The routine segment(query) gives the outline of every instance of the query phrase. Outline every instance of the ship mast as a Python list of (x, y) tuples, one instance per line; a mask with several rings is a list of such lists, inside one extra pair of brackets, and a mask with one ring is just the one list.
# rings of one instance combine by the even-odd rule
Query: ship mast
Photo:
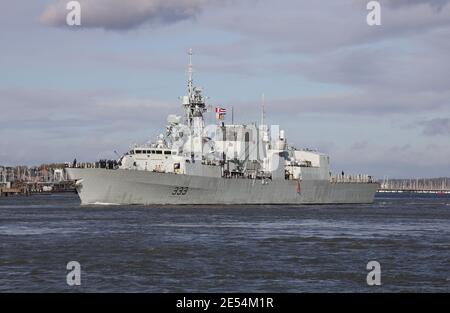
[(188, 93), (189, 99), (192, 99), (193, 89), (193, 68), (192, 59), (193, 51), (191, 47), (188, 52), (189, 57), (188, 72)]
[(200, 117), (203, 122), (203, 113), (206, 112), (206, 106), (205, 102), (206, 98), (202, 94), (202, 89), (198, 87), (193, 87), (193, 71), (192, 56), (193, 54), (192, 49), (189, 49), (188, 54), (189, 58), (188, 69), (187, 95), (183, 97), (183, 105), (185, 109), (187, 124), (191, 126), (195, 117)]
[(265, 95), (263, 92), (262, 96), (261, 111), (261, 126), (265, 125), (264, 124), (265, 114)]
[[(205, 102), (206, 98), (202, 93), (202, 88), (196, 87), (193, 86), (193, 70), (192, 57), (193, 53), (192, 48), (188, 50), (189, 61), (188, 66), (188, 70), (187, 95), (183, 97), (183, 106), (185, 110), (186, 122), (188, 126), (190, 133), (191, 151), (191, 155), (192, 161), (194, 158), (194, 146), (196, 146), (200, 151), (201, 141), (202, 135), (204, 127), (204, 118), (203, 114), (207, 111)], [(197, 142), (194, 144), (194, 140)]]
[(187, 75), (188, 73), (187, 90), (187, 95), (183, 97), (182, 96), (183, 104), (185, 111), (185, 115), (186, 121), (190, 129), (191, 125), (192, 119), (192, 109), (193, 89), (193, 70), (192, 57), (193, 53), (192, 48), (188, 50), (189, 61), (188, 64), (188, 68)]

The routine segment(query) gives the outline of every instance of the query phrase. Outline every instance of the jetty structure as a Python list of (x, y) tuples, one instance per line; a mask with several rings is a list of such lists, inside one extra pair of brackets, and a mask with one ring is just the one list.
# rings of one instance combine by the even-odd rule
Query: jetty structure
[(45, 164), (38, 166), (0, 166), (0, 197), (19, 195), (27, 195), (47, 193), (75, 192), (74, 183), (68, 179), (64, 169), (68, 164), (61, 163), (63, 164)]

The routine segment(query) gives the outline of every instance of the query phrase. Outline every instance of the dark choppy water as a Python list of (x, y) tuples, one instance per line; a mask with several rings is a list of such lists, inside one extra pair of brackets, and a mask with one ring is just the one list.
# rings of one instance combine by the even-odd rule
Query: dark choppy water
[[(59, 291), (120, 292), (328, 292), (381, 291), (450, 292), (450, 197), (422, 198), (378, 198), (374, 205), (307, 206), (193, 207), (81, 207), (75, 194), (6, 198), (0, 198), (0, 291)], [(372, 259), (381, 263), (382, 287), (368, 287), (366, 283), (366, 263)], [(80, 262), (82, 270), (82, 286), (70, 288), (66, 283), (66, 263), (73, 260)]]

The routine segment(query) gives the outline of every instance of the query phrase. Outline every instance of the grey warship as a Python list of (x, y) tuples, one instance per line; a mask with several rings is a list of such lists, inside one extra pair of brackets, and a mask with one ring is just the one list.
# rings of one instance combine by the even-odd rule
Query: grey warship
[[(243, 124), (225, 123), (223, 119), (226, 110), (222, 108), (211, 109), (207, 102), (202, 89), (193, 85), (192, 50), (189, 50), (187, 95), (181, 97), (184, 114), (180, 116), (173, 114), (168, 116), (166, 131), (151, 142), (133, 146), (115, 162), (116, 166), (100, 167), (88, 165), (74, 164), (66, 169), (69, 178), (75, 181), (77, 191), (82, 205), (101, 204), (125, 204), (148, 205), (177, 204), (336, 204), (372, 203), (378, 186), (369, 175), (333, 175), (330, 170), (329, 156), (311, 149), (297, 149), (289, 144), (285, 132), (276, 125), (265, 125), (263, 106), (260, 123)], [(209, 113), (215, 114), (216, 124), (205, 125), (205, 115)]]

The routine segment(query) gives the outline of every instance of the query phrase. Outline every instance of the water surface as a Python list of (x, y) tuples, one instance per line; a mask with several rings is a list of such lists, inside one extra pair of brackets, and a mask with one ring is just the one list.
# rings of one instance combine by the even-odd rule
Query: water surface
[[(69, 292), (73, 291), (92, 292), (375, 292), (450, 292), (450, 196), (381, 195), (373, 205), (276, 206), (165, 206), (151, 207), (129, 206), (103, 206), (81, 207), (76, 194), (61, 194), (24, 197), (0, 198), (0, 291), (19, 292)], [(66, 284), (66, 264), (72, 260), (80, 262), (82, 270), (81, 286), (71, 287)], [(372, 260), (380, 261), (382, 286), (369, 287), (366, 283), (366, 264)]]

